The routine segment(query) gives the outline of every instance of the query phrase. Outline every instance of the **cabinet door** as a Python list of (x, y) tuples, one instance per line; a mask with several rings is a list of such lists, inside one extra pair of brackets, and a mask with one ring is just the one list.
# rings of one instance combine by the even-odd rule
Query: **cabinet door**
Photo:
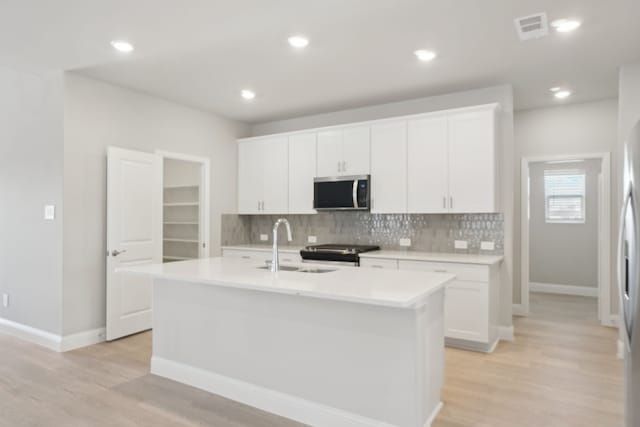
[(260, 203), (262, 199), (263, 189), (262, 174), (263, 176), (263, 166), (262, 149), (263, 145), (260, 141), (238, 142), (238, 212), (241, 214), (253, 214), (260, 213)]
[(311, 214), (316, 212), (313, 208), (314, 187), (313, 181), (316, 176), (316, 133), (295, 135), (289, 138), (289, 208), (288, 210), (290, 214)]
[(343, 134), (342, 130), (333, 130), (331, 131), (319, 132), (317, 138), (317, 173), (319, 177), (326, 177), (337, 176), (341, 174), (341, 167), (343, 154), (342, 151), (342, 142)]
[(261, 142), (263, 146), (262, 158), (263, 168), (262, 180), (263, 186), (263, 208), (261, 213), (270, 214), (282, 214), (288, 212), (288, 137), (279, 137), (265, 140)]
[(450, 116), (449, 159), (449, 174), (450, 212), (464, 213), (497, 212), (496, 199), (496, 150), (495, 115), (493, 111), (466, 113)]
[(401, 121), (376, 124), (371, 127), (371, 171), (372, 213), (405, 213), (407, 209), (407, 175), (406, 171), (407, 161), (407, 121)]
[(407, 200), (409, 213), (443, 213), (448, 212), (449, 201), (448, 180), (448, 119), (444, 116), (408, 121), (407, 164)]
[(359, 127), (348, 128), (343, 131), (343, 162), (342, 175), (366, 175), (370, 173), (370, 126), (361, 126)]
[(488, 315), (489, 311), (488, 298), (488, 284), (480, 282), (471, 282), (454, 280), (446, 285), (445, 294), (444, 320), (446, 337), (485, 343), (489, 341), (489, 322)]

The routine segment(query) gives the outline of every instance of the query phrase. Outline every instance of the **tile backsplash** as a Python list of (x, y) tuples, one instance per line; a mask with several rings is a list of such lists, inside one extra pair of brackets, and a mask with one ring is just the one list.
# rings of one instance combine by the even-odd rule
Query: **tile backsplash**
[[(293, 241), (289, 245), (302, 246), (308, 245), (307, 241), (308, 235), (317, 236), (317, 243), (337, 243), (374, 244), (388, 250), (410, 250), (436, 252), (458, 252), (476, 254), (503, 254), (503, 215), (498, 213), (484, 214), (373, 214), (366, 212), (336, 212), (321, 212), (315, 215), (240, 215), (230, 214), (222, 215), (222, 246), (230, 245), (270, 243), (273, 223), (282, 216), (288, 219), (292, 227)], [(454, 240), (467, 240), (468, 248), (463, 250), (454, 249)], [(481, 250), (480, 246), (483, 241), (495, 242), (495, 249), (491, 251)], [(400, 239), (411, 238), (411, 247), (400, 246)], [(268, 234), (269, 242), (260, 242), (260, 234)], [(285, 239), (283, 230), (280, 238)]]

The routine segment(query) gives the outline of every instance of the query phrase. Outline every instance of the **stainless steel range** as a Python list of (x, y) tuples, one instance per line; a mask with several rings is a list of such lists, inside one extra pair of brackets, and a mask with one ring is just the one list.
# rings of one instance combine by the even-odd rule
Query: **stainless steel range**
[(307, 246), (299, 252), (304, 262), (306, 262), (338, 263), (359, 266), (360, 260), (359, 254), (361, 253), (379, 250), (380, 246), (369, 245), (335, 244), (324, 244), (318, 245)]

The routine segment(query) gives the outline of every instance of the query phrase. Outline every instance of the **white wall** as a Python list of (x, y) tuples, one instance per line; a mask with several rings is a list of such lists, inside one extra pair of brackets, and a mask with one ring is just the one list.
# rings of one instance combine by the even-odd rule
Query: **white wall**
[[(26, 73), (0, 67), (0, 294), (7, 293), (11, 296), (9, 308), (0, 307), (0, 317), (31, 327), (57, 334), (61, 332), (62, 266), (63, 156), (63, 78), (61, 73)], [(43, 208), (44, 204), (55, 204), (57, 209), (57, 218), (53, 221), (43, 221)]]
[[(582, 162), (573, 163), (551, 164), (544, 162), (533, 162), (530, 166), (530, 282), (555, 284), (596, 288), (598, 284), (598, 192), (601, 163), (600, 159), (589, 159)], [(585, 174), (585, 221), (580, 223), (550, 223), (546, 221), (544, 174), (546, 170), (563, 170), (582, 170)]]
[(316, 115), (253, 125), (251, 135), (256, 136), (303, 129), (377, 119), (490, 103), (500, 103), (502, 108), (500, 119), (502, 131), (502, 141), (503, 163), (501, 172), (502, 180), (502, 201), (504, 209), (504, 245), (505, 259), (502, 271), (501, 307), (500, 322), (503, 327), (512, 325), (511, 306), (512, 297), (513, 229), (513, 193), (514, 189), (513, 170), (513, 91), (510, 85), (499, 86), (418, 99)]
[[(520, 261), (521, 213), (520, 205), (521, 197), (520, 187), (521, 161), (522, 157), (545, 157), (549, 156), (612, 152), (612, 159), (616, 158), (618, 107), (615, 99), (587, 103), (575, 104), (515, 112), (515, 173), (514, 178), (517, 183), (514, 190), (516, 203), (515, 207), (514, 262), (514, 303), (520, 303), (521, 299)], [(611, 247), (616, 248), (617, 206), (612, 200), (611, 231)], [(612, 298), (612, 313), (617, 309), (615, 298)], [(615, 277), (612, 272), (611, 282), (613, 290)], [(612, 263), (616, 255), (612, 253)]]
[(236, 211), (237, 151), (236, 138), (247, 135), (248, 129), (245, 125), (149, 96), (71, 73), (65, 75), (65, 89), (64, 200), (66, 209), (64, 219), (64, 253), (63, 334), (69, 334), (105, 326), (105, 288), (106, 214), (106, 148), (111, 145), (131, 149), (152, 152), (158, 149), (206, 157), (211, 159), (211, 253), (214, 257), (219, 251), (221, 214)]

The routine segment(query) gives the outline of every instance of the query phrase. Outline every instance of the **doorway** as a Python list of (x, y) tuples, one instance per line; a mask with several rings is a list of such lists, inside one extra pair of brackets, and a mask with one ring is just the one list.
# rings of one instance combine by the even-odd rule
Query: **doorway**
[(521, 314), (527, 315), (534, 309), (545, 313), (545, 304), (556, 305), (565, 315), (575, 306), (577, 316), (596, 319), (603, 325), (616, 326), (615, 320), (610, 313), (610, 255), (610, 176), (609, 153), (562, 156), (544, 158), (523, 158), (522, 163), (522, 182), (521, 229), (522, 233), (521, 262)]
[(162, 258), (164, 263), (201, 258), (209, 257), (209, 244), (208, 240), (209, 232), (209, 159), (175, 153), (157, 152), (162, 158), (163, 165), (162, 194)]

